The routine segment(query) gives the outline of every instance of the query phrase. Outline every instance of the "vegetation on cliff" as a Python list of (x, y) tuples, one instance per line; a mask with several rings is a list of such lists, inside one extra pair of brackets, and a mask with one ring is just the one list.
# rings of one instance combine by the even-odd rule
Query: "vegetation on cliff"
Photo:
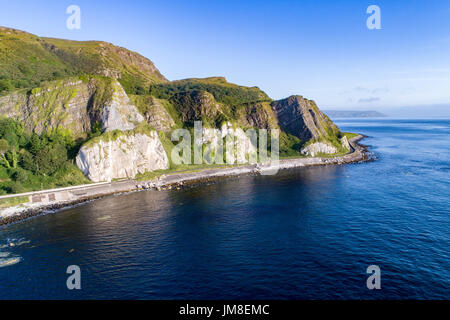
[(212, 77), (202, 79), (196, 78), (174, 81), (167, 83), (151, 84), (149, 88), (149, 94), (162, 99), (169, 99), (179, 93), (197, 91), (205, 91), (211, 93), (217, 102), (229, 105), (239, 105), (243, 103), (268, 101), (272, 101), (267, 94), (262, 91), (257, 87), (246, 87), (227, 82), (225, 78), (221, 77)]
[(12, 119), (4, 118), (0, 118), (0, 194), (17, 193), (48, 188), (88, 183), (88, 181), (81, 172), (72, 162), (75, 157), (79, 147), (69, 132), (62, 129), (43, 133), (40, 136), (35, 133), (29, 133), (22, 124)]

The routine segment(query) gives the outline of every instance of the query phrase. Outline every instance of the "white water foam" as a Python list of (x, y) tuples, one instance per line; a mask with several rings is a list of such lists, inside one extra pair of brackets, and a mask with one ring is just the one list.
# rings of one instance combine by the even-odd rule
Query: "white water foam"
[(1, 259), (0, 260), (0, 268), (14, 265), (18, 263), (22, 260), (21, 257), (11, 257), (13, 258)]

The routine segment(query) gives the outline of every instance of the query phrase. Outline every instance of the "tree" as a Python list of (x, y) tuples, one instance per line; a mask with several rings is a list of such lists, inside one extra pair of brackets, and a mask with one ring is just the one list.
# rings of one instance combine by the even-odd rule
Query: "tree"
[(7, 92), (13, 89), (14, 88), (10, 80), (6, 79), (0, 79), (0, 93)]
[(10, 164), (5, 155), (9, 150), (10, 149), (8, 141), (4, 139), (0, 139), (0, 163), (2, 163), (6, 168), (10, 168)]
[(13, 173), (12, 178), (16, 181), (20, 183), (22, 183), (26, 182), (28, 178), (28, 174), (27, 171), (22, 169), (19, 169)]
[(11, 186), (11, 193), (15, 194), (20, 193), (26, 192), (25, 191), (25, 189), (20, 182), (14, 182)]
[(35, 159), (39, 169), (39, 174), (50, 175), (57, 171), (67, 160), (67, 151), (64, 145), (60, 144), (56, 144), (54, 145), (49, 145), (45, 147), (40, 151), (36, 154)]
[(40, 151), (42, 150), (43, 146), (43, 144), (41, 138), (35, 133), (33, 133), (30, 139), (29, 146), (29, 151), (34, 155), (35, 155)]
[(34, 173), (38, 173), (38, 168), (37, 164), (34, 159), (33, 155), (28, 151), (27, 150), (23, 150), (23, 152), (21, 152), (20, 165), (25, 169), (33, 172)]
[(17, 166), (19, 158), (17, 151), (17, 149), (15, 146), (11, 146), (9, 151), (7, 154), (7, 158), (9, 162), (11, 167), (13, 168), (17, 168)]

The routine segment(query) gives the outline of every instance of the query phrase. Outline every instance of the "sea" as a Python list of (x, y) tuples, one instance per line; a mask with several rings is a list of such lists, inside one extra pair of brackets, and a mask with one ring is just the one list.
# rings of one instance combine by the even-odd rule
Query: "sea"
[[(373, 154), (374, 161), (353, 164), (284, 170), (273, 176), (242, 176), (183, 190), (147, 191), (111, 196), (0, 228), (0, 299), (305, 299), (450, 299), (450, 120), (404, 120), (379, 118), (375, 119), (343, 119), (335, 121), (343, 131), (360, 133), (368, 136), (362, 141)], [(375, 275), (379, 288), (373, 287)]]

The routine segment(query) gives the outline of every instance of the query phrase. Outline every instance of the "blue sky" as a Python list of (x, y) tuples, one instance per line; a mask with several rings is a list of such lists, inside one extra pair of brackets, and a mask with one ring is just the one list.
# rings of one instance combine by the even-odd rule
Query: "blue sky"
[[(417, 1), (283, 1), (252, 0), (158, 1), (86, 1), (82, 0), (62, 1), (0, 1), (0, 25), (24, 30), (38, 35), (79, 40), (104, 40), (136, 51), (151, 59), (165, 76), (171, 80), (193, 77), (224, 76), (230, 81), (239, 84), (259, 87), (276, 99), (298, 94), (314, 100), (323, 108), (364, 109), (405, 106), (450, 104), (450, 2), (439, 0)], [(66, 29), (66, 8), (73, 3), (81, 8), (81, 30)], [(370, 30), (366, 27), (367, 7), (374, 4), (381, 8), (381, 30)]]

